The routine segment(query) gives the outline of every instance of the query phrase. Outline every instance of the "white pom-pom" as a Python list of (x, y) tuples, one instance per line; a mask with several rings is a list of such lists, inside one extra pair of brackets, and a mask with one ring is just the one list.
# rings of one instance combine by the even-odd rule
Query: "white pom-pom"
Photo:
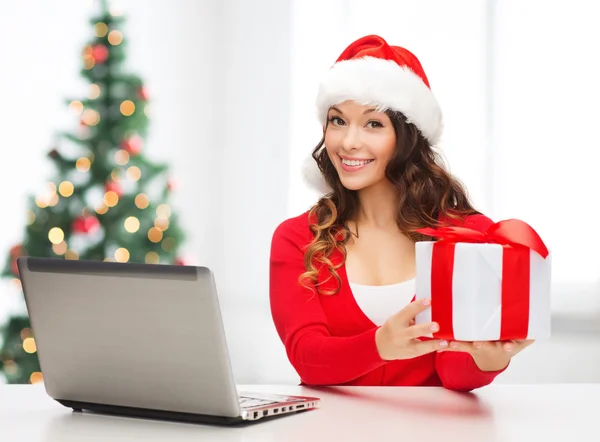
[(302, 166), (302, 174), (304, 181), (311, 190), (314, 190), (324, 195), (332, 190), (327, 184), (323, 175), (319, 169), (317, 163), (310, 154), (305, 159)]

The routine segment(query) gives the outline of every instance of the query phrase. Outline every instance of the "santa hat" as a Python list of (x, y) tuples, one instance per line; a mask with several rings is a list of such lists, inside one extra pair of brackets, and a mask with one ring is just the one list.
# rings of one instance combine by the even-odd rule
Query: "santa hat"
[[(350, 44), (342, 53), (320, 83), (317, 98), (318, 117), (323, 126), (326, 126), (328, 112), (331, 106), (351, 99), (359, 104), (376, 106), (381, 111), (386, 110), (399, 111), (406, 117), (408, 122), (414, 124), (432, 146), (439, 141), (443, 127), (441, 108), (430, 88), (429, 82), (419, 61), (414, 54), (404, 48), (390, 45), (380, 36), (370, 35), (361, 38)], [(326, 193), (329, 189), (314, 159), (309, 155), (305, 161), (302, 173), (307, 184), (312, 188), (322, 193)]]

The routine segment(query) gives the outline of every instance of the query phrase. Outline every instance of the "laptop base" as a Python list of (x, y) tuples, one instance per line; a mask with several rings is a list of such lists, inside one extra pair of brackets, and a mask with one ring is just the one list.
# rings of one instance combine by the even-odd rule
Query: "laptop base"
[(77, 412), (85, 410), (103, 414), (108, 414), (129, 417), (155, 419), (202, 424), (207, 424), (225, 426), (238, 425), (244, 423), (251, 423), (252, 421), (244, 420), (241, 416), (236, 418), (190, 413), (132, 407), (121, 406), (66, 400), (57, 400), (60, 404)]

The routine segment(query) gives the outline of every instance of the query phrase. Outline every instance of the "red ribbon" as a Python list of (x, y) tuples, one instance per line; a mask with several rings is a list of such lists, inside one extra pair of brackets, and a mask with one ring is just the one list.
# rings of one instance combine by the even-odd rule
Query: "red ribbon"
[(437, 229), (429, 228), (417, 229), (418, 232), (440, 239), (434, 245), (433, 249), (431, 273), (431, 301), (432, 320), (439, 323), (439, 332), (433, 334), (436, 339), (454, 340), (452, 316), (452, 287), (455, 244), (459, 242), (472, 243), (488, 243), (503, 245), (502, 285), (501, 340), (524, 339), (528, 336), (529, 312), (530, 259), (530, 250), (534, 250), (545, 259), (549, 253), (547, 247), (534, 229), (525, 222), (515, 219), (509, 219), (493, 224), (484, 232), (464, 227), (454, 226), (442, 227)]

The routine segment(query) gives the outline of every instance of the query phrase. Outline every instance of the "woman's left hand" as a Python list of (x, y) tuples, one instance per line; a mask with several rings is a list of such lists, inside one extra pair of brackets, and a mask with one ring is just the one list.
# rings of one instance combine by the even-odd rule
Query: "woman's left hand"
[(511, 358), (530, 345), (535, 341), (533, 340), (523, 340), (519, 341), (513, 340), (508, 341), (479, 341), (475, 342), (455, 341), (451, 341), (449, 346), (446, 349), (438, 350), (440, 352), (451, 351), (466, 352), (472, 355), (474, 361), (481, 371), (499, 371), (505, 368), (509, 363)]

